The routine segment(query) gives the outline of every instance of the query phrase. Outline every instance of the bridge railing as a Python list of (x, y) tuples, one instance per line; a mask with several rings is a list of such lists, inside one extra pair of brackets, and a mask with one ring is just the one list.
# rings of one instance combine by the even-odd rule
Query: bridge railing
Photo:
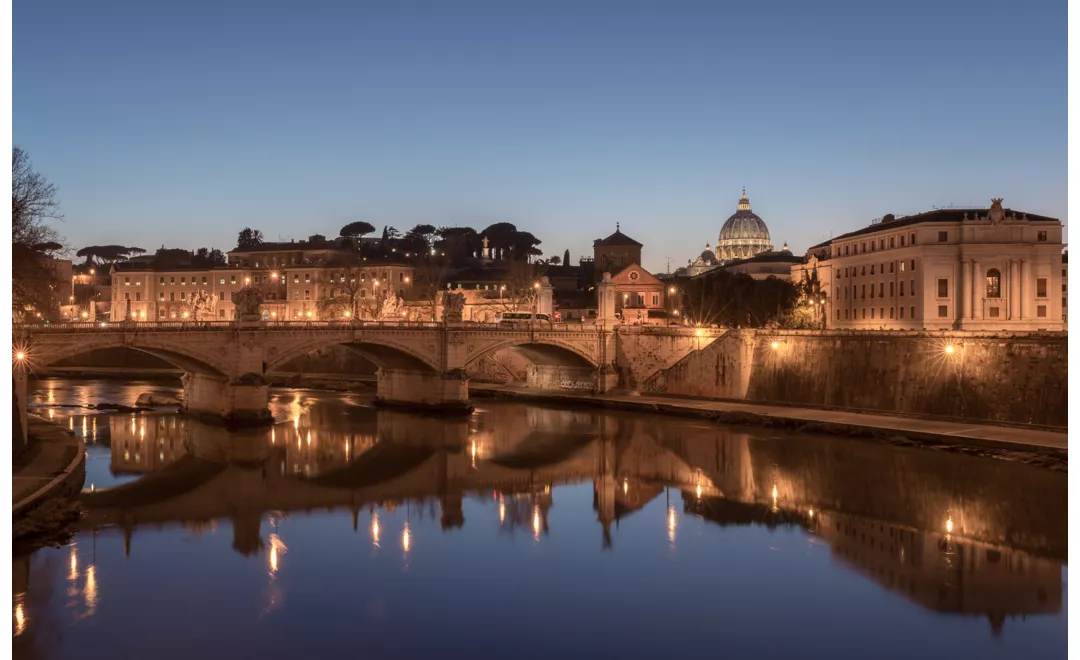
[(350, 321), (270, 321), (250, 323), (245, 322), (212, 320), (214, 321), (189, 321), (89, 322), (70, 322), (46, 324), (23, 324), (15, 326), (15, 330), (37, 333), (82, 331), (80, 332), (109, 332), (130, 331), (134, 332), (227, 330), (237, 328), (245, 330), (278, 329), (352, 328), (375, 327), (414, 328), (441, 328), (443, 323), (414, 321), (376, 321), (372, 320)]

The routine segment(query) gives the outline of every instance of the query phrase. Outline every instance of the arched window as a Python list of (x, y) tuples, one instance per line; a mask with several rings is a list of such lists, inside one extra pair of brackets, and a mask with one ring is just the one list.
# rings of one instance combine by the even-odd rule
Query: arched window
[(1000, 298), (1001, 294), (1001, 276), (999, 270), (995, 269), (991, 269), (987, 271), (986, 298)]

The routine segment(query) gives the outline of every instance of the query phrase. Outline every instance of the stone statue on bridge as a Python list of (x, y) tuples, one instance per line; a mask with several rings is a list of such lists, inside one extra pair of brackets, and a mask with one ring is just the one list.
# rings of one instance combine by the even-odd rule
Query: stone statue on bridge
[(403, 315), (403, 300), (396, 296), (389, 296), (382, 301), (377, 312), (377, 320), (400, 319)]
[(237, 319), (241, 321), (257, 321), (261, 320), (261, 307), (264, 299), (262, 291), (253, 287), (246, 287), (233, 294), (233, 301), (236, 311)]
[(442, 303), (442, 321), (445, 323), (461, 323), (463, 319), (463, 314), (465, 302), (465, 298), (463, 294), (459, 293), (444, 292)]

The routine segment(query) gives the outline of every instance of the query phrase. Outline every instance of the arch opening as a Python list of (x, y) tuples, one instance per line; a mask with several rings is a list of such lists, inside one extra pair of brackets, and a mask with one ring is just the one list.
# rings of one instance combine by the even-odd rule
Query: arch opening
[[(73, 343), (58, 349), (50, 348), (43, 350), (31, 366), (43, 369), (57, 368), (66, 369), (81, 367), (114, 367), (119, 366), (126, 369), (175, 369), (187, 373), (195, 373), (215, 376), (224, 378), (228, 375), (221, 369), (200, 358), (181, 352), (158, 347), (136, 346), (119, 343), (107, 346), (96, 345), (84, 346)], [(34, 358), (35, 349), (31, 344), (31, 357)]]
[(343, 347), (378, 368), (410, 370), (428, 373), (438, 373), (436, 367), (419, 355), (397, 346), (370, 341), (348, 339), (332, 341), (315, 341), (290, 350), (273, 358), (266, 366), (266, 372), (283, 371), (285, 365), (294, 364), (321, 350), (335, 350), (330, 347)]

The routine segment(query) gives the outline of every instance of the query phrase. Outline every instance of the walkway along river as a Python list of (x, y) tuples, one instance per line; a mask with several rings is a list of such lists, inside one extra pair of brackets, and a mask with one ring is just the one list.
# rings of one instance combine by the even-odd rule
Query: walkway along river
[(37, 382), (32, 405), (85, 438), (88, 450), (83, 522), (71, 545), (15, 558), (14, 633), (15, 657), (225, 657), (242, 653), (272, 658), (367, 654), (373, 657), (430, 657), (467, 649), (473, 657), (666, 657), (688, 652), (720, 652), (729, 657), (804, 657), (809, 650), (834, 657), (1059, 657), (1066, 645), (1067, 475), (1024, 465), (932, 451), (655, 416), (482, 401), (473, 416), (452, 421), (374, 409), (364, 397), (297, 390), (274, 390), (270, 408), (278, 423), (268, 428), (233, 433), (170, 413), (100, 414), (63, 406), (105, 401), (131, 404), (142, 391), (174, 392), (169, 384), (50, 380)]

